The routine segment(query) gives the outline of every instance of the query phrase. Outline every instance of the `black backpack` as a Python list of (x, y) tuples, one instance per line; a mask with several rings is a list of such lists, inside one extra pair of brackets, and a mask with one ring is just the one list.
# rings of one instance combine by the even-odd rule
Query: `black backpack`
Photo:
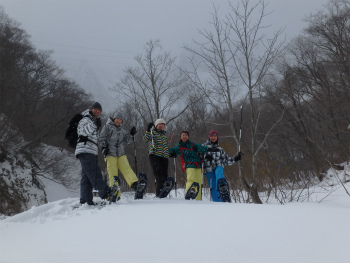
[(70, 121), (68, 127), (65, 134), (65, 138), (66, 140), (67, 138), (69, 147), (76, 148), (78, 141), (78, 137), (77, 128), (80, 121), (83, 117), (83, 115), (79, 113), (78, 112)]

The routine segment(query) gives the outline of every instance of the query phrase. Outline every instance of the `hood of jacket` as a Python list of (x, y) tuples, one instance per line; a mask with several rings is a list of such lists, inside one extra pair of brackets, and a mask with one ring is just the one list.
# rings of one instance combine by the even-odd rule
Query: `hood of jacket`
[(106, 123), (106, 125), (110, 125), (115, 129), (119, 130), (122, 129), (123, 123), (121, 125), (117, 126), (115, 124), (112, 117), (109, 117)]

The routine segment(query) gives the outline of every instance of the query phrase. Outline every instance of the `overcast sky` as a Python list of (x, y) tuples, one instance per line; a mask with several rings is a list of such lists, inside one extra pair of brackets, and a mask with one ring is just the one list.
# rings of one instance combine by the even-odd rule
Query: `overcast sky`
[[(173, 56), (181, 57), (185, 52), (181, 47), (185, 44), (191, 45), (192, 40), (199, 37), (197, 31), (208, 26), (213, 8), (213, 3), (219, 6), (222, 13), (226, 12), (228, 4), (223, 0), (0, 0), (0, 5), (4, 7), (7, 14), (12, 18), (21, 23), (23, 28), (31, 35), (32, 43), (39, 49), (54, 50), (53, 58), (60, 66), (68, 71), (72, 70), (83, 63), (89, 65), (96, 73), (104, 84), (108, 85), (124, 75), (122, 71), (127, 65), (134, 65), (134, 56), (143, 52), (144, 44), (150, 40), (160, 39), (164, 51), (170, 51)], [(285, 34), (289, 40), (299, 34), (306, 25), (303, 20), (308, 14), (318, 11), (328, 0), (265, 0), (268, 4), (268, 10), (274, 12), (266, 18), (266, 24), (271, 24), (273, 29), (286, 26)], [(232, 4), (239, 0), (231, 0)]]

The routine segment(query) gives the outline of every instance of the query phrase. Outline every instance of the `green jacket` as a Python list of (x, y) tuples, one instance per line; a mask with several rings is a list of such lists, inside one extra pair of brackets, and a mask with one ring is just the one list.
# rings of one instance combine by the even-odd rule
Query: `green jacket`
[(206, 146), (203, 146), (199, 144), (193, 143), (189, 140), (188, 139), (185, 143), (181, 141), (180, 141), (176, 147), (169, 148), (170, 154), (175, 155), (173, 154), (179, 155), (181, 156), (182, 166), (182, 170), (184, 170), (187, 168), (201, 168), (201, 164), (202, 160), (201, 159), (198, 155), (197, 153), (207, 153), (208, 149)]
[[(168, 149), (169, 140), (167, 136), (166, 135), (166, 131), (156, 130), (152, 130), (152, 133), (147, 131), (143, 138), (143, 140), (149, 144), (149, 154), (153, 154), (164, 158), (168, 158), (169, 156), (169, 147)], [(153, 133), (153, 137), (152, 136)], [(152, 139), (153, 138), (153, 142)]]

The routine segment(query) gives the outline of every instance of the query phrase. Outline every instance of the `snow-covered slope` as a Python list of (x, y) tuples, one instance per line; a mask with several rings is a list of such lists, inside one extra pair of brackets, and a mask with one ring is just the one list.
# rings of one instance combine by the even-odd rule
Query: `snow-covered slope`
[[(158, 263), (175, 262), (181, 263), (192, 262), (250, 262), (254, 263), (263, 262), (269, 263), (278, 262), (298, 263), (321, 262), (350, 262), (350, 223), (350, 198), (339, 184), (322, 203), (303, 202), (284, 205), (261, 205), (230, 203), (215, 203), (207, 201), (189, 201), (174, 198), (156, 199), (149, 195), (144, 200), (133, 200), (129, 194), (124, 194), (122, 200), (102, 208), (85, 206), (72, 210), (71, 206), (79, 202), (77, 198), (70, 198), (50, 203), (0, 221), (0, 262), (32, 263), (49, 262), (81, 262), (85, 263), (106, 262), (129, 262)], [(326, 191), (315, 199), (321, 200), (330, 191)]]
[(70, 68), (67, 70), (66, 75), (69, 77), (82, 87), (85, 91), (93, 96), (93, 100), (100, 102), (102, 106), (104, 112), (111, 111), (116, 111), (116, 104), (114, 98), (117, 95), (109, 89), (115, 85), (116, 81), (108, 81), (100, 76), (103, 76), (103, 72), (99, 74), (95, 72), (93, 68), (88, 63), (84, 61), (80, 61), (79, 63), (75, 64), (71, 64)]
[(17, 145), (13, 143), (8, 143), (6, 148), (1, 149), (0, 168), (0, 214), (3, 213), (7, 215), (14, 214), (30, 209), (32, 206), (36, 206), (44, 204), (48, 201), (54, 201), (69, 197), (79, 197), (80, 166), (79, 161), (75, 158), (74, 154), (62, 149), (48, 145), (42, 144), (35, 149), (23, 151), (17, 150), (18, 145), (25, 145), (27, 142), (20, 136), (19, 141)]

